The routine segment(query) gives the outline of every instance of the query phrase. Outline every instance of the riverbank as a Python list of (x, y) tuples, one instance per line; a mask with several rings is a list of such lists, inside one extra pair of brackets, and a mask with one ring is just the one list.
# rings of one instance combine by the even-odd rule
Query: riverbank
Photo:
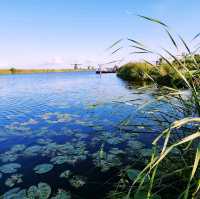
[(0, 69), (0, 75), (9, 74), (27, 74), (42, 73), (51, 73), (58, 72), (62, 73), (63, 72), (76, 72), (93, 71), (95, 70), (81, 69), (76, 69), (78, 70), (70, 69)]
[[(157, 65), (152, 65), (147, 63), (141, 62), (130, 62), (120, 67), (116, 75), (124, 80), (135, 82), (151, 82), (155, 83), (159, 86), (167, 86), (179, 88), (183, 88), (187, 86), (185, 83), (185, 79), (186, 80), (191, 83), (193, 81), (194, 84), (199, 86), (199, 76), (200, 74), (198, 69), (196, 69), (196, 66), (190, 65), (191, 66), (186, 68), (186, 67), (181, 65), (181, 66), (172, 62), (173, 63), (165, 63)], [(182, 74), (186, 78), (184, 79), (182, 78)]]

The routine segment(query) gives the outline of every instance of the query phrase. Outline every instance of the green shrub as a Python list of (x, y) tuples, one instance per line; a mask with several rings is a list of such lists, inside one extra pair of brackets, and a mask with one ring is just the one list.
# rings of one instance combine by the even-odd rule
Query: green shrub
[(148, 76), (150, 74), (154, 71), (155, 73), (156, 69), (151, 65), (146, 63), (142, 63), (136, 62), (138, 63), (131, 62), (122, 66), (118, 71), (117, 75), (123, 79), (133, 81), (137, 81), (150, 80)]

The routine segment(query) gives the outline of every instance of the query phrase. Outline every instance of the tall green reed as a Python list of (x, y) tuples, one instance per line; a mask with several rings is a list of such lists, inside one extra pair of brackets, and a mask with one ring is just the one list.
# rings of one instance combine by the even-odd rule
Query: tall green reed
[[(167, 98), (170, 96), (176, 99), (176, 103), (172, 105), (175, 111), (181, 110), (184, 114), (185, 118), (174, 117), (174, 121), (170, 123), (166, 129), (156, 137), (152, 144), (153, 151), (150, 159), (143, 170), (132, 180), (132, 184), (127, 185), (128, 193), (123, 195), (125, 199), (148, 199), (165, 198), (166, 189), (168, 191), (176, 189), (175, 192), (168, 193), (168, 198), (171, 194), (171, 198), (188, 199), (195, 199), (200, 198), (200, 88), (198, 83), (200, 80), (200, 64), (198, 63), (196, 53), (199, 48), (192, 50), (184, 39), (178, 34), (176, 38), (172, 35), (168, 25), (159, 20), (144, 16), (139, 15), (140, 18), (144, 19), (157, 24), (161, 26), (165, 32), (178, 53), (175, 54), (164, 48), (161, 50), (165, 53), (158, 52), (146, 47), (142, 42), (129, 38), (128, 41), (132, 43), (131, 47), (137, 50), (132, 53), (151, 54), (160, 57), (174, 71), (174, 75), (178, 75), (184, 83), (185, 87), (190, 94), (189, 98), (185, 98), (182, 94), (182, 90), (165, 86), (168, 91), (166, 97), (164, 94), (158, 98), (159, 100)], [(188, 54), (180, 60), (177, 56), (182, 50), (178, 43), (182, 44)], [(174, 139), (174, 134), (180, 131), (184, 132), (187, 129), (184, 135)], [(191, 42), (193, 42), (200, 37), (200, 33), (195, 35)], [(173, 187), (176, 181), (181, 184), (177, 186), (177, 189)], [(116, 45), (123, 40), (120, 40), (112, 46), (112, 48)], [(187, 58), (190, 57), (190, 62), (188, 65)], [(178, 155), (175, 153), (172, 151), (178, 151)], [(153, 77), (148, 77), (152, 80), (153, 80)], [(157, 118), (158, 124), (159, 122), (159, 118)], [(177, 37), (179, 41), (177, 43)]]

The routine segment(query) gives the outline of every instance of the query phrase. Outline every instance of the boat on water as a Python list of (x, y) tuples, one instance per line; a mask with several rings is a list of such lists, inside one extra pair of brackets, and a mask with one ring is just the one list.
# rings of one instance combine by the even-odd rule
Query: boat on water
[(116, 73), (116, 71), (109, 71), (105, 70), (101, 71), (97, 70), (96, 73), (97, 74), (110, 73)]
[(112, 68), (106, 68), (102, 69), (100, 66), (96, 71), (96, 74), (111, 73), (116, 73), (118, 69), (118, 67), (116, 66)]

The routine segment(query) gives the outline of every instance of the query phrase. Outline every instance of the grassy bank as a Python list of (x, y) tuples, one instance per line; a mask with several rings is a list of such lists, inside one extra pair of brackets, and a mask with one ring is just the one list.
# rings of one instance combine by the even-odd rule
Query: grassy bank
[(70, 69), (16, 69), (12, 68), (10, 69), (0, 69), (0, 75), (7, 74), (27, 74), (42, 73), (46, 73), (61, 72), (61, 73), (64, 72), (76, 72), (87, 71), (91, 71), (93, 70), (83, 69), (76, 69), (78, 70)]
[[(191, 82), (194, 78), (199, 80), (200, 75), (200, 71), (195, 68), (195, 67), (190, 65), (190, 69), (189, 67), (181, 66), (173, 61), (169, 63), (165, 63), (154, 65), (148, 63), (142, 62), (131, 62), (124, 65), (119, 69), (117, 75), (121, 78), (125, 80), (137, 82), (143, 82), (143, 81), (156, 83), (159, 86), (165, 86), (180, 87), (184, 87), (185, 85), (184, 81), (180, 75), (180, 71), (187, 79), (187, 80)], [(192, 74), (192, 79), (190, 79), (190, 74)], [(200, 82), (196, 82), (197, 85)]]

